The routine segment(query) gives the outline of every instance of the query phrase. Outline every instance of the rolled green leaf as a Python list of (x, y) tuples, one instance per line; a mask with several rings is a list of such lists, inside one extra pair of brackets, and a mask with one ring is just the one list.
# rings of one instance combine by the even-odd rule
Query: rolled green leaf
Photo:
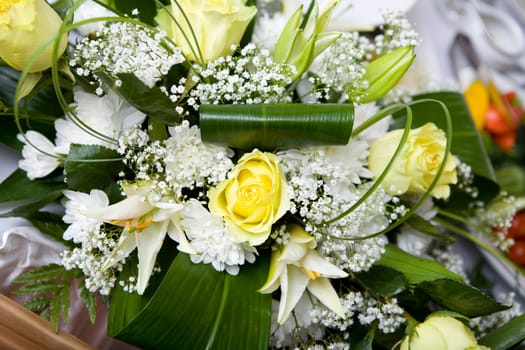
[(379, 57), (370, 63), (366, 68), (364, 79), (369, 82), (369, 87), (365, 96), (361, 98), (360, 102), (365, 103), (377, 100), (382, 97), (393, 88), (406, 72), (410, 66), (415, 57), (412, 46), (407, 46), (395, 50)]
[(246, 150), (257, 148), (263, 150), (271, 150), (318, 145), (344, 145), (348, 143), (351, 134), (353, 123), (353, 105), (347, 104), (258, 104), (256, 105), (201, 105), (200, 110), (200, 118), (201, 136), (203, 141)]

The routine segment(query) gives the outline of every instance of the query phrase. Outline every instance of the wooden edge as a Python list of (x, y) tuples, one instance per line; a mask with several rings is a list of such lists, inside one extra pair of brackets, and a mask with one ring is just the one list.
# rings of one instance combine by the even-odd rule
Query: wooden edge
[(42, 349), (57, 350), (62, 349), (95, 350), (91, 346), (70, 334), (62, 331), (56, 333), (49, 322), (0, 293), (0, 349)]

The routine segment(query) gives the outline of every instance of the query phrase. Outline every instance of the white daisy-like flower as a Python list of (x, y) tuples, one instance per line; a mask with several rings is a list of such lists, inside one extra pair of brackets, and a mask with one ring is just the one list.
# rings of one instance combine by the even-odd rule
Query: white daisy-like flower
[(201, 203), (194, 199), (190, 199), (185, 205), (185, 207), (181, 213), (181, 224), (192, 246), (199, 253), (190, 255), (192, 262), (210, 264), (218, 271), (225, 271), (232, 275), (237, 275), (239, 271), (239, 265), (243, 265), (246, 261), (252, 263), (255, 261), (257, 252), (255, 248), (237, 242), (230, 233), (224, 222), (223, 218), (211, 214)]
[(207, 184), (214, 185), (224, 180), (229, 170), (233, 167), (233, 163), (230, 158), (234, 154), (229, 148), (203, 143), (200, 136), (200, 129), (196, 126), (190, 126), (188, 122), (184, 121), (181, 125), (169, 129), (171, 137), (166, 140), (166, 151), (165, 166), (166, 180), (173, 185), (175, 190), (179, 195), (182, 188), (187, 188), (202, 187)]
[(260, 47), (272, 51), (288, 20), (290, 14), (283, 13), (277, 12), (279, 13), (270, 14), (267, 12), (262, 12), (258, 16), (255, 25), (252, 37), (252, 43), (256, 44)]
[(65, 214), (63, 217), (63, 221), (68, 224), (70, 224), (62, 236), (66, 240), (72, 240), (76, 243), (81, 243), (84, 239), (87, 233), (98, 229), (103, 222), (99, 219), (91, 217), (85, 215), (86, 210), (92, 210), (98, 208), (106, 208), (109, 204), (109, 200), (105, 192), (94, 188), (89, 194), (87, 193), (65, 190), (64, 194), (67, 199), (63, 203), (65, 210)]
[[(391, 120), (391, 116), (387, 116), (366, 129), (358, 135), (359, 139), (364, 140), (371, 143), (376, 139), (384, 135), (388, 131)], [(358, 105), (355, 106), (354, 115), (354, 129), (362, 124), (374, 115), (380, 111), (380, 107), (373, 102), (368, 104)]]
[(30, 130), (23, 135), (19, 134), (17, 137), (24, 145), (22, 151), (22, 158), (18, 164), (19, 168), (25, 171), (29, 179), (32, 180), (44, 177), (48, 175), (61, 165), (61, 161), (60, 152), (54, 144), (43, 135), (38, 132)]
[(111, 91), (109, 91), (102, 97), (87, 92), (79, 88), (74, 88), (74, 97), (76, 105), (76, 116), (86, 125), (94, 131), (89, 131), (70, 118), (66, 119), (59, 119), (55, 121), (55, 128), (57, 132), (57, 136), (56, 140), (57, 146), (62, 152), (67, 153), (69, 149), (70, 144), (86, 144), (99, 145), (114, 149), (118, 146), (116, 142), (110, 142), (111, 139), (117, 140), (122, 132), (137, 124), (141, 123), (144, 119), (145, 115), (130, 105), (123, 99)]
[[(109, 17), (116, 16), (113, 12), (91, 0), (86, 0), (80, 5), (74, 13), (74, 17), (73, 22), (76, 23), (85, 20), (102, 17)], [(77, 31), (81, 34), (85, 36), (89, 35), (91, 33), (101, 30), (104, 25), (105, 21), (99, 21), (92, 23), (83, 25), (77, 28)]]

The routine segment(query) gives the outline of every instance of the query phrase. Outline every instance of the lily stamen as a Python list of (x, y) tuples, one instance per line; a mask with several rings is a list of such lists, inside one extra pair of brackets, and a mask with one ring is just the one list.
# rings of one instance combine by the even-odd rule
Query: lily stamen
[(144, 219), (146, 220), (140, 221), (135, 225), (136, 232), (140, 233), (141, 232), (142, 232), (144, 228), (148, 227), (152, 222), (153, 220), (153, 216), (151, 215)]
[(321, 274), (318, 272), (310, 270), (306, 268), (302, 267), (302, 269), (308, 277), (312, 280), (316, 280)]

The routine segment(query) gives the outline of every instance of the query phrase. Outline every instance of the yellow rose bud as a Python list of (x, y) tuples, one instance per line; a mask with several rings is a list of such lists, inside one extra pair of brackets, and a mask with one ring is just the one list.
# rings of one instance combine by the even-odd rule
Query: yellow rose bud
[(210, 189), (208, 194), (210, 212), (216, 215), (224, 217), (234, 238), (240, 242), (245, 242), (254, 247), (264, 242), (271, 233), (272, 225), (290, 209), (290, 202), (286, 180), (279, 164), (279, 158), (272, 153), (264, 153), (256, 150), (243, 156), (232, 171), (230, 178), (222, 182), (215, 188)]
[[(391, 195), (400, 195), (406, 193), (421, 194), (427, 191), (434, 179), (445, 157), (446, 145), (446, 139), (443, 131), (439, 129), (432, 123), (428, 123), (421, 127), (410, 131), (408, 138), (400, 154), (382, 183), (383, 188)], [(371, 147), (368, 160), (370, 171), (376, 176), (380, 175), (392, 157), (397, 146), (402, 138), (403, 130), (399, 129), (388, 133), (374, 142)], [(435, 198), (446, 199), (451, 194), (449, 185), (457, 182), (456, 165), (455, 159), (449, 154), (443, 171), (436, 185), (431, 193)]]
[(460, 350), (468, 349), (473, 350), (489, 349), (488, 348), (478, 345), (476, 340), (471, 331), (467, 326), (453, 317), (445, 316), (431, 316), (417, 326), (411, 336), (406, 336), (401, 345), (400, 350), (416, 350), (437, 349)]
[[(219, 57), (228, 55), (232, 53), (231, 46), (239, 43), (248, 25), (257, 12), (256, 6), (246, 6), (244, 0), (178, 0), (178, 5), (172, 0), (171, 5), (160, 11), (155, 19), (159, 25), (176, 43), (182, 50), (189, 61), (200, 61), (204, 63)], [(200, 49), (202, 57), (198, 56), (197, 45)], [(188, 20), (186, 20), (180, 9), (181, 7)], [(195, 33), (195, 40), (191, 32)], [(191, 45), (187, 44), (189, 39)], [(183, 30), (180, 29), (177, 22)]]
[[(22, 70), (32, 58), (36, 51), (49, 39), (56, 34), (62, 22), (61, 18), (45, 0), (0, 0), (0, 57), (8, 64), (15, 69)], [(40, 55), (31, 66), (29, 70), (30, 73), (42, 71), (50, 67), (52, 63), (53, 43), (51, 43)], [(64, 52), (67, 46), (67, 35), (64, 35), (60, 41), (58, 57)]]

